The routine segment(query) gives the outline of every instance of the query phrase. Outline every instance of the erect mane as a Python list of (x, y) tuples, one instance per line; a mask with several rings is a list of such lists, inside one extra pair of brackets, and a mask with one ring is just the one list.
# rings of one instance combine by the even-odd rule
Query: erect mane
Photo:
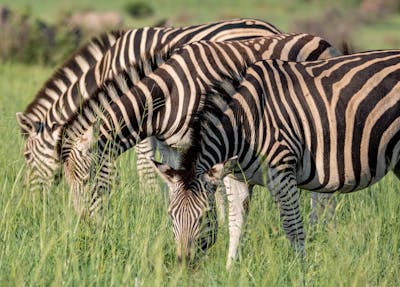
[(115, 30), (117, 31), (112, 31), (108, 33), (104, 33), (99, 36), (93, 38), (83, 46), (77, 50), (60, 66), (44, 84), (40, 90), (39, 90), (34, 99), (27, 107), (24, 112), (26, 114), (34, 113), (33, 112), (39, 101), (44, 98), (48, 98), (46, 91), (47, 89), (58, 88), (55, 84), (56, 81), (63, 78), (65, 74), (64, 71), (65, 68), (69, 68), (73, 70), (76, 63), (75, 58), (80, 55), (84, 55), (89, 53), (89, 49), (95, 44), (100, 47), (104, 47), (104, 43), (108, 41), (107, 38), (110, 33), (117, 38), (121, 37), (125, 32), (125, 30)]
[[(95, 101), (98, 102), (97, 94), (103, 93), (108, 97), (108, 91), (111, 87), (116, 90), (119, 96), (121, 96), (123, 92), (120, 86), (124, 86), (123, 90), (124, 89), (131, 89), (135, 87), (137, 83), (135, 80), (139, 81), (146, 77), (149, 73), (149, 68), (155, 70), (170, 57), (171, 57), (172, 53), (171, 49), (166, 50), (168, 51), (158, 50), (155, 51), (154, 55), (149, 54), (139, 60), (136, 64), (129, 66), (127, 70), (123, 70), (116, 74), (113, 74), (112, 78), (107, 80), (103, 83), (96, 87), (92, 95), (96, 95)], [(89, 97), (82, 102), (80, 111), (77, 111), (72, 115), (64, 126), (64, 129), (68, 129), (73, 123), (82, 113), (90, 102), (94, 100), (93, 97)], [(136, 79), (136, 75), (132, 75), (135, 73), (139, 76), (139, 79)], [(113, 105), (111, 98), (109, 98), (109, 102)]]
[[(96, 97), (89, 97), (82, 102), (80, 110), (76, 111), (73, 115), (70, 116), (68, 120), (63, 126), (64, 135), (68, 138), (73, 132), (68, 131), (73, 127), (75, 122), (80, 121), (81, 123), (88, 122), (87, 115), (84, 110), (88, 109), (92, 112), (90, 105), (94, 104), (99, 105), (99, 100), (97, 96), (101, 93), (106, 97), (112, 107), (114, 104), (111, 97), (109, 96), (110, 90), (114, 90), (119, 97), (125, 93), (127, 89), (133, 90), (138, 82), (144, 78), (151, 72), (156, 69), (169, 58), (170, 58), (174, 50), (169, 47), (166, 49), (157, 49), (153, 55), (148, 54), (139, 60), (136, 64), (129, 66), (127, 70), (123, 70), (116, 74), (114, 74), (112, 79), (107, 79), (106, 81), (96, 88), (92, 95), (96, 95)], [(62, 140), (56, 145), (61, 155), (62, 147)], [(107, 115), (109, 119), (109, 115)]]
[(238, 87), (243, 79), (243, 70), (236, 74), (232, 74), (221, 81), (216, 83), (210, 87), (202, 97), (199, 110), (192, 115), (192, 119), (188, 126), (192, 131), (190, 135), (190, 147), (182, 154), (181, 169), (177, 171), (182, 182), (187, 188), (196, 175), (196, 162), (202, 150), (202, 140), (209, 125), (212, 121), (212, 117), (220, 118), (223, 116), (225, 109), (229, 106), (232, 101), (232, 97)]
[[(124, 81), (127, 87), (131, 88), (132, 86), (126, 73), (122, 73), (118, 75), (117, 74), (114, 80), (106, 80), (101, 86), (97, 88), (93, 95), (97, 95), (95, 99), (91, 98), (85, 99), (82, 104), (80, 110), (75, 112), (68, 120), (63, 126), (63, 140), (65, 139), (69, 140), (71, 136), (78, 136), (72, 131), (76, 122), (79, 122), (79, 126), (81, 126), (83, 130), (88, 127), (83, 127), (82, 125), (86, 124), (93, 125), (90, 124), (93, 120), (89, 118), (89, 115), (97, 116), (91, 105), (97, 105), (100, 109), (102, 108), (99, 104), (99, 100), (98, 95), (103, 94), (106, 98), (107, 102), (113, 104), (110, 95), (109, 96), (110, 91), (115, 91), (120, 97), (123, 93), (123, 90), (121, 90), (120, 85), (117, 84), (117, 80), (120, 82)], [(60, 141), (59, 145), (59, 149), (62, 149)]]

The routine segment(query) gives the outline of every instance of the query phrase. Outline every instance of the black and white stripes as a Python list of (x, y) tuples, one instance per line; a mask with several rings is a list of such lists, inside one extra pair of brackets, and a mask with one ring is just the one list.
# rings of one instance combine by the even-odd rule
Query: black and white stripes
[[(250, 38), (264, 36), (281, 32), (270, 24), (262, 21), (247, 19), (228, 20), (199, 25), (180, 28), (143, 28), (128, 31), (118, 38), (113, 46), (110, 40), (110, 46), (106, 54), (99, 59), (94, 66), (85, 65), (81, 55), (86, 55), (85, 50), (74, 59), (85, 68), (86, 72), (72, 82), (59, 81), (58, 74), (49, 81), (56, 83), (50, 87), (55, 87), (60, 84), (60, 88), (54, 93), (49, 90), (52, 98), (41, 111), (42, 115), (39, 122), (21, 113), (17, 113), (17, 119), (21, 127), (27, 131), (29, 144), (25, 145), (25, 153), (35, 160), (27, 161), (31, 176), (31, 182), (38, 182), (45, 186), (51, 182), (51, 177), (60, 166), (59, 156), (56, 145), (61, 136), (62, 125), (66, 123), (74, 114), (81, 112), (82, 105), (85, 100), (95, 95), (95, 91), (107, 80), (111, 80), (115, 74), (125, 72), (131, 75), (130, 80), (134, 83), (149, 73), (161, 63), (177, 48), (187, 43), (204, 39), (209, 39), (217, 41), (222, 40)], [(32, 106), (39, 110), (41, 100), (37, 100)], [(66, 75), (70, 75), (68, 67), (63, 70)], [(86, 50), (91, 51), (91, 43)], [(37, 185), (31, 184), (32, 189)]]
[[(267, 186), (278, 204), (285, 233), (295, 248), (303, 251), (305, 236), (298, 204), (299, 188), (322, 192), (349, 192), (362, 189), (375, 183), (391, 170), (399, 177), (400, 140), (400, 50), (367, 52), (320, 61), (296, 63), (277, 60), (260, 61), (248, 68), (244, 79), (234, 92), (226, 91), (228, 97), (209, 96), (206, 105), (209, 110), (200, 117), (201, 131), (196, 135), (181, 165), (186, 172), (172, 170), (163, 166), (162, 174), (166, 170), (171, 178), (175, 178), (175, 183), (179, 185), (176, 192), (204, 196), (213, 190), (181, 190), (184, 186), (192, 188), (219, 179), (232, 172), (231, 180)], [(227, 265), (236, 254), (230, 251)], [(190, 221), (183, 228), (194, 228)], [(191, 218), (196, 222), (202, 218)], [(191, 234), (196, 232), (187, 230)]]

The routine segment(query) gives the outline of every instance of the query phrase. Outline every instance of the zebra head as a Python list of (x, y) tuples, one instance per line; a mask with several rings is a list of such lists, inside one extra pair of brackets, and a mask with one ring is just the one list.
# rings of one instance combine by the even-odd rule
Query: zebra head
[(201, 179), (190, 180), (190, 175), (181, 170), (176, 170), (165, 164), (153, 162), (156, 171), (167, 184), (169, 188), (169, 194), (170, 200), (168, 212), (172, 219), (173, 223), (173, 232), (177, 247), (177, 255), (178, 261), (190, 262), (194, 260), (197, 253), (203, 253), (216, 242), (217, 230), (217, 219), (214, 195), (217, 185), (204, 183)]
[[(193, 261), (198, 253), (203, 253), (215, 243), (218, 229), (216, 208), (214, 195), (218, 185), (226, 174), (227, 161), (216, 165), (205, 173), (198, 176), (193, 176), (192, 170), (176, 170), (164, 164), (152, 161), (156, 171), (167, 184), (169, 188), (170, 195), (169, 212), (173, 222), (173, 232), (175, 240), (177, 244), (177, 255), (178, 261)], [(231, 163), (235, 158), (227, 160)]]
[(29, 185), (32, 191), (35, 190), (49, 187), (57, 173), (60, 167), (59, 160), (59, 155), (56, 147), (54, 143), (56, 139), (60, 138), (61, 134), (61, 128), (56, 124), (49, 126), (42, 122), (34, 121), (22, 113), (17, 113), (16, 116), (22, 131), (26, 138), (26, 141), (24, 149), (24, 153), (27, 169), (24, 183)]

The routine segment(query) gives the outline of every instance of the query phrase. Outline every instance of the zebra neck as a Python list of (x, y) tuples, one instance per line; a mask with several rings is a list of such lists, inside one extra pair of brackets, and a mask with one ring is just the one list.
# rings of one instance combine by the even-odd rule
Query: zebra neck
[(97, 37), (92, 38), (89, 42), (75, 53), (58, 68), (40, 90), (37, 94), (34, 99), (27, 107), (24, 113), (37, 121), (43, 122), (46, 118), (46, 114), (52, 105), (62, 94), (66, 92), (69, 87), (76, 83), (83, 74), (97, 63), (110, 47), (112, 47), (119, 37), (125, 33), (121, 30), (108, 33), (105, 33)]

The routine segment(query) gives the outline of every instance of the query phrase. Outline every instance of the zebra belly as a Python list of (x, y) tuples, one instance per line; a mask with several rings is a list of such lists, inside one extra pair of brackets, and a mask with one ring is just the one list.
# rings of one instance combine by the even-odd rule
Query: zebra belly
[[(382, 179), (397, 163), (399, 154), (397, 152), (391, 156), (389, 161), (385, 156), (385, 150), (383, 149), (379, 151), (378, 155), (373, 156), (379, 159), (378, 160), (376, 166), (371, 167), (367, 166), (361, 170), (354, 170), (352, 164), (347, 163), (351, 167), (344, 171), (336, 168), (319, 169), (311, 160), (309, 164), (298, 167), (297, 174), (298, 186), (303, 189), (312, 191), (325, 192), (334, 192), (339, 191), (345, 193), (363, 189), (368, 187)], [(310, 180), (312, 172), (309, 171), (314, 169), (314, 173), (311, 180)], [(330, 164), (336, 167), (339, 165)]]
[[(327, 184), (323, 184), (325, 180), (317, 173), (313, 180), (305, 184), (298, 181), (298, 187), (305, 190), (314, 191), (325, 193), (332, 193), (338, 191), (345, 193), (351, 192), (363, 189), (368, 187), (382, 179), (387, 173), (388, 168), (386, 167), (378, 173), (373, 178), (369, 172), (365, 172), (360, 175), (360, 180), (357, 180), (355, 176), (350, 177), (346, 177), (343, 183), (336, 181), (332, 181)], [(266, 165), (261, 165), (257, 168), (252, 170), (253, 171), (247, 170), (243, 172), (239, 171), (235, 171), (234, 175), (236, 179), (252, 184), (264, 186), (267, 186), (267, 175), (266, 171), (267, 167)], [(301, 176), (298, 172), (297, 178), (301, 178)], [(335, 178), (339, 178), (336, 174)]]

